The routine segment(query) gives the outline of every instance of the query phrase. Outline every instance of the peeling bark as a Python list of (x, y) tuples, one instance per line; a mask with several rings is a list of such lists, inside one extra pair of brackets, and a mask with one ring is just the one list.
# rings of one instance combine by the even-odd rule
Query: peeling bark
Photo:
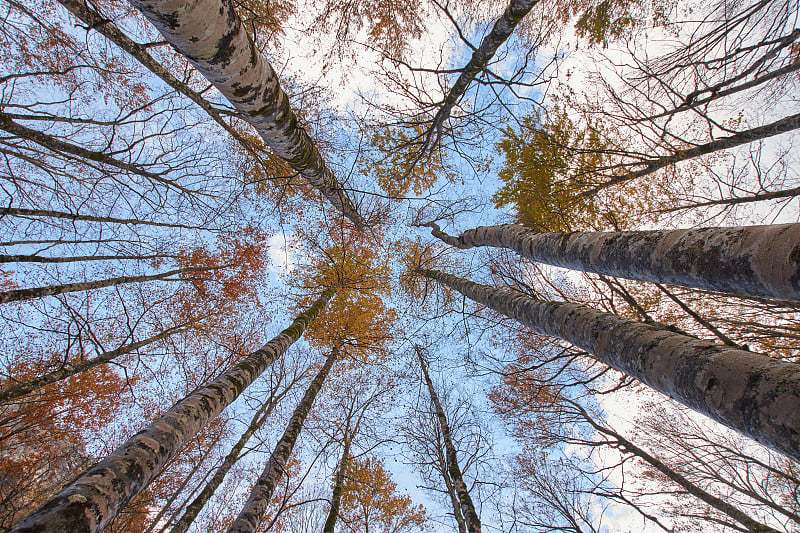
[(484, 70), (499, 48), (511, 35), (518, 24), (539, 0), (512, 0), (503, 14), (495, 23), (491, 31), (483, 40), (479, 48), (475, 50), (469, 62), (463, 68), (461, 74), (442, 101), (428, 130), (423, 151), (430, 149), (431, 145), (435, 146), (439, 141), (444, 123), (450, 116), (452, 110), (460, 100), (475, 77)]
[(185, 443), (239, 396), (274, 360), (282, 355), (300, 336), (335, 293), (335, 289), (327, 289), (313, 305), (297, 317), (291, 325), (261, 348), (234, 365), (214, 380), (177, 403), (165, 414), (141, 431), (55, 496), (51, 498), (13, 529), (11, 533), (33, 533), (94, 532), (102, 530), (125, 506), (158, 475), (168, 461), (176, 455)]
[(435, 411), (440, 427), (445, 447), (447, 470), (459, 500), (460, 510), (464, 520), (466, 529), (470, 533), (480, 533), (481, 529), (480, 519), (476, 511), (457, 461), (456, 450), (452, 440), (450, 428), (443, 409), (432, 383), (419, 347), (415, 346), (416, 353), (420, 362), (424, 377)]
[(514, 224), (481, 227), (463, 232), (458, 238), (443, 233), (435, 223), (428, 223), (433, 235), (451, 245), (464, 249), (480, 246), (507, 248), (532, 261), (603, 275), (717, 291), (742, 296), (777, 298), (796, 302), (800, 300), (800, 224), (670, 230), (603, 232), (542, 233)]
[(588, 352), (604, 363), (640, 381), (675, 400), (796, 460), (800, 460), (800, 365), (713, 343), (671, 331), (661, 324), (645, 324), (625, 319), (578, 304), (540, 301), (517, 292), (478, 284), (440, 271), (420, 269), (419, 274), (436, 281), (493, 310), (514, 319), (540, 333), (560, 338)]
[(324, 161), (312, 139), (300, 125), (297, 117), (289, 105), (288, 97), (280, 87), (277, 75), (269, 63), (254, 46), (230, 0), (192, 0), (188, 1), (160, 0), (131, 0), (131, 4), (141, 11), (175, 49), (189, 60), (196, 69), (217, 88), (256, 130), (273, 151), (321, 192), (323, 196), (361, 230), (367, 225)]
[(0, 292), (0, 304), (19, 301), (23, 301), (50, 296), (73, 292), (79, 292), (119, 285), (144, 282), (165, 279), (180, 274), (207, 270), (211, 270), (218, 267), (192, 267), (167, 271), (159, 274), (136, 276), (127, 276), (87, 282), (80, 282), (24, 289), (19, 289)]
[(107, 363), (118, 357), (168, 337), (176, 333), (187, 329), (189, 325), (183, 325), (171, 328), (141, 341), (134, 342), (111, 351), (105, 352), (98, 356), (75, 364), (64, 364), (62, 368), (37, 377), (22, 383), (16, 384), (0, 390), (0, 403), (4, 403), (21, 397), (47, 385), (60, 381), (99, 365)]
[(262, 518), (276, 486), (283, 474), (286, 464), (303, 426), (306, 417), (332, 366), (339, 354), (338, 348), (334, 348), (321, 369), (312, 381), (294, 412), (284, 433), (276, 445), (267, 464), (252, 489), (249, 497), (242, 510), (228, 530), (228, 533), (251, 533), (255, 532)]

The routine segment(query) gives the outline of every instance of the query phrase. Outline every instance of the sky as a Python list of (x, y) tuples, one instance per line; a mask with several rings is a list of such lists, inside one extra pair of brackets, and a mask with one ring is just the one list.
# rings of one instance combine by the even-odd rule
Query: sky
[[(497, 366), (514, 357), (490, 320), (467, 316), (470, 310), (445, 314), (433, 301), (420, 306), (410, 305), (398, 290), (389, 302), (400, 312), (399, 321), (403, 334), (384, 370), (400, 375), (399, 395), (383, 416), (392, 420), (404, 418), (405, 408), (424, 394), (410, 354), (413, 342), (435, 338), (433, 372), (443, 396), (469, 400), (470, 414), (492, 442), (490, 458), (477, 470), (477, 476), (504, 475), (499, 458), (516, 453), (520, 448), (492, 410), (485, 393), (498, 383)], [(378, 54), (356, 43), (342, 58), (329, 55), (330, 42), (304, 29), (318, 4), (310, 0), (297, 6), (295, 16), (286, 25), (285, 32), (266, 48), (280, 75), (314, 87), (327, 106), (324, 120), (308, 119), (326, 148), (325, 153), (340, 179), (367, 195), (380, 193), (372, 176), (352, 172), (360, 132), (351, 117), (379, 116), (370, 104), (403, 105), (407, 102), (388, 92), (377, 74)], [(409, 226), (421, 207), (425, 216), (442, 216), (444, 229), (453, 234), (479, 225), (510, 221), (512, 211), (493, 207), (491, 197), (502, 184), (496, 174), (504, 161), (496, 149), (504, 123), (490, 114), (479, 141), (451, 159), (452, 179), (440, 178), (427, 193), (414, 195), (392, 206), (390, 238), (430, 240), (427, 229)], [(290, 278), (307, 267), (308, 256), (289, 217), (278, 217), (258, 198), (230, 211), (219, 205), (202, 205), (202, 213), (214, 213), (223, 224), (240, 216), (262, 226), (267, 235), (269, 274), (244, 322), (256, 339), (267, 339), (286, 325), (290, 311), (284, 295), (295, 292)], [(134, 136), (174, 127), (169, 139), (197, 157), (197, 182), (208, 189), (225, 187), (227, 177), (236, 172), (234, 161), (211, 157), (212, 148), (224, 150), (225, 140), (217, 128), (193, 124), (197, 117), (185, 101), (167, 99), (159, 109), (187, 107), (187, 111), (167, 120), (155, 110), (145, 123), (128, 126)], [(566, 31), (558, 47), (545, 47), (538, 55), (539, 61), (560, 53), (565, 56), (558, 69), (561, 86), (521, 88), (519, 93), (542, 102), (573, 90), (590, 92), (596, 76), (613, 81), (611, 65), (624, 64), (629, 54), (625, 44), (613, 44), (607, 48), (589, 48), (571, 31)], [(413, 65), (453, 67), (464, 64), (470, 51), (457, 40), (450, 23), (429, 5), (421, 38), (410, 42), (407, 56)], [(385, 435), (374, 435), (359, 447), (381, 441), (376, 449), (385, 459), (399, 488), (436, 518), (428, 530), (450, 531), (445, 501), (419, 487), (425, 483), (404, 457), (408, 451)], [(326, 438), (325, 430), (309, 428), (296, 453), (311, 464), (307, 489), (318, 496), (329, 489), (329, 477), (339, 453), (335, 446), (316, 458), (317, 449)], [(627, 392), (602, 397), (597, 404), (606, 413), (608, 423), (624, 433), (636, 430), (636, 411), (654, 396)], [(31, 315), (46, 317), (29, 320), (24, 312), (6, 314), (5, 343), (10, 349), (34, 327), (62, 311), (56, 305), (42, 304)], [(692, 28), (687, 25), (637, 34), (628, 44), (653, 55), (661, 54)], [(656, 531), (654, 525), (644, 530), (643, 521), (626, 509), (607, 508), (601, 531)], [(184, 392), (179, 382), (185, 369), (176, 369), (167, 357), (149, 372), (156, 377), (151, 387), (162, 387), (177, 399)], [(743, 221), (797, 221), (797, 207), (796, 202), (778, 211), (770, 204), (736, 213)], [(87, 193), (86, 203), (95, 202), (111, 211), (145, 212), (136, 198), (109, 198), (101, 189)], [(479, 250), (455, 255), (476, 280), (491, 278), (485, 268), (491, 255)], [(512, 73), (521, 43), (514, 39), (502, 50), (504, 59), (491, 67), (495, 73)], [(151, 416), (149, 405), (134, 400), (127, 420), (120, 424), (119, 434), (137, 426), (137, 420)], [(520, 101), (504, 91), (504, 102), (510, 117), (509, 125), (531, 110), (533, 103)], [(507, 517), (500, 516), (486, 499), (482, 514), (487, 531), (502, 531)], [(250, 455), (249, 464), (259, 464), (283, 428), (278, 423), (264, 431), (265, 448)], [(797, 106), (791, 94), (772, 106), (749, 106), (755, 116), (765, 110), (778, 116)], [(120, 302), (111, 298), (87, 302), (85, 313), (92, 306), (104, 309), (112, 322), (119, 313)], [(30, 281), (59, 278), (59, 271), (19, 270), (15, 279)], [(86, 114), (112, 113), (118, 107), (97, 97), (86, 101)], [(199, 231), (173, 237), (171, 248), (183, 242), (213, 242), (213, 236)], [(197, 221), (195, 205), (174, 205), (172, 220)], [(488, 28), (485, 23), (465, 25), (464, 32), (472, 43), (478, 43)], [(421, 87), (432, 93), (453, 80), (421, 75)], [(44, 231), (33, 225), (3, 228), (8, 239)], [(298, 388), (280, 407), (276, 420), (286, 420), (303, 387)], [(556, 269), (544, 269), (551, 274), (579, 286), (586, 283), (582, 276)], [(287, 357), (301, 365), (307, 361), (308, 344), (301, 341)], [(478, 108), (492, 99), (490, 93), (469, 91), (466, 102)], [(764, 152), (767, 156), (791, 145), (791, 138), (765, 144)], [(156, 36), (128, 18), (125, 26), (131, 34)], [(230, 416), (246, 419), (245, 397), (230, 409)], [(55, 99), (68, 91), (57, 86), (37, 97)], [(22, 87), (15, 94), (3, 93), (4, 102), (29, 96)], [(598, 465), (614, 459), (613, 452), (592, 456)], [(247, 489), (243, 478), (228, 494), (242, 495)], [(43, 193), (30, 201), (54, 205), (54, 199)], [(91, 442), (92, 453), (103, 453), (107, 441)], [(102, 37), (87, 33), (85, 39), (92, 47), (102, 43)], [(467, 209), (448, 217), (450, 206), (458, 201)], [(164, 87), (155, 82), (148, 89), (151, 95), (162, 94)], [(368, 37), (364, 31), (351, 37), (357, 43), (367, 43)], [(297, 95), (292, 102), (301, 109), (307, 95)], [(685, 12), (693, 4), (681, 2), (676, 11)], [(486, 20), (492, 20), (501, 9), (496, 4)], [(482, 158), (483, 165), (470, 164), (469, 157)], [(789, 182), (797, 179), (795, 168), (790, 167)], [(106, 271), (100, 267), (82, 274), (100, 274)], [(481, 495), (497, 497), (487, 486)], [(393, 276), (399, 276), (402, 267), (394, 264)], [(152, 241), (170, 240), (165, 232)], [(73, 136), (84, 141), (90, 134)], [(508, 491), (497, 499), (510, 498)], [(82, 29), (71, 28), (82, 37)], [(329, 205), (320, 209), (330, 214)]]

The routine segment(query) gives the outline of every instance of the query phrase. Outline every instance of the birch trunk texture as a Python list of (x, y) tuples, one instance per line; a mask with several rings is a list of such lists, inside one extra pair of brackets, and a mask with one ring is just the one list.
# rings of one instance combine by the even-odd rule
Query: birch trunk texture
[(475, 50), (469, 62), (464, 66), (460, 75), (443, 100), (429, 128), (423, 151), (427, 150), (438, 142), (444, 122), (450, 117), (452, 110), (462, 97), (473, 80), (484, 70), (499, 48), (511, 35), (518, 24), (539, 0), (512, 0), (503, 14), (495, 23), (491, 31), (483, 40), (479, 48)]
[(24, 289), (18, 289), (0, 292), (0, 304), (27, 300), (73, 292), (79, 292), (119, 285), (159, 280), (163, 280), (175, 275), (213, 269), (218, 267), (193, 267), (189, 268), (177, 269), (157, 274), (137, 276), (124, 276), (88, 282), (80, 282)]
[(440, 271), (419, 269), (418, 273), (438, 282), (495, 311), (514, 319), (540, 333), (560, 338), (588, 352), (604, 363), (640, 381), (675, 400), (796, 460), (800, 460), (800, 365), (676, 333), (659, 324), (646, 324), (625, 319), (578, 304), (540, 301), (517, 292), (478, 284)]
[(463, 479), (462, 473), (457, 461), (456, 450), (452, 440), (451, 431), (446, 416), (439, 399), (435, 391), (419, 347), (415, 345), (415, 350), (419, 359), (423, 374), (440, 427), (445, 447), (447, 469), (459, 501), (461, 513), (465, 522), (466, 530), (470, 533), (480, 533), (481, 529), (480, 520), (468, 491), (467, 486)]
[(439, 461), (442, 468), (441, 472), (445, 483), (445, 487), (450, 498), (451, 504), (453, 508), (453, 512), (457, 527), (458, 533), (466, 533), (466, 523), (462, 514), (458, 497), (455, 487), (451, 479), (447, 469), (447, 464), (446, 460), (442, 454), (439, 441), (437, 444), (437, 460)]
[(609, 232), (540, 233), (516, 224), (480, 227), (463, 232), (458, 238), (442, 232), (435, 223), (426, 223), (434, 236), (453, 246), (464, 249), (480, 246), (507, 248), (530, 260), (596, 274), (717, 291), (742, 296), (775, 298), (800, 302), (800, 224), (792, 224), (694, 229)]
[(286, 464), (301, 431), (305, 420), (332, 366), (339, 354), (338, 348), (334, 348), (321, 369), (312, 381), (294, 412), (284, 433), (276, 445), (267, 464), (256, 482), (244, 507), (228, 530), (228, 533), (251, 533), (255, 532), (262, 519), (277, 484), (283, 475)]
[(170, 533), (185, 533), (197, 517), (202, 509), (222, 483), (226, 475), (239, 459), (244, 448), (249, 440), (262, 425), (274, 409), (278, 402), (278, 398), (272, 398), (269, 402), (264, 404), (255, 414), (247, 428), (220, 465), (216, 469), (212, 477), (206, 484), (204, 488), (186, 508), (183, 514), (173, 527), (169, 529)]
[(88, 27), (98, 32), (125, 51), (177, 92), (186, 96), (207, 113), (211, 118), (255, 157), (261, 159), (258, 154), (247, 140), (229, 124), (213, 106), (187, 84), (176, 78), (150, 55), (146, 47), (130, 39), (112, 22), (93, 9), (83, 0), (57, 0)]
[(260, 349), (250, 354), (211, 382), (175, 404), (169, 411), (129, 440), (30, 515), (13, 529), (12, 533), (35, 533), (92, 532), (100, 531), (142, 490), (160, 473), (166, 463), (177, 454), (184, 444), (239, 396), (274, 360), (282, 355), (302, 334), (336, 292), (333, 288), (324, 291), (318, 300), (295, 319), (293, 323)]
[(92, 368), (109, 362), (120, 356), (134, 351), (184, 330), (188, 329), (188, 323), (183, 325), (171, 328), (149, 338), (134, 342), (110, 351), (102, 353), (96, 357), (73, 364), (65, 364), (57, 370), (42, 375), (27, 381), (10, 386), (0, 390), (0, 403), (4, 403), (21, 397), (47, 385), (63, 380)]
[(618, 443), (618, 447), (622, 452), (631, 454), (643, 460), (655, 468), (676, 484), (706, 504), (743, 525), (747, 531), (765, 533), (780, 533), (779, 531), (757, 521), (735, 506), (711, 494), (692, 482), (657, 458), (631, 442), (613, 430), (598, 423), (580, 406), (570, 401), (569, 403), (577, 410), (586, 421), (600, 433), (612, 438)]
[(325, 198), (360, 230), (367, 225), (324, 161), (312, 139), (299, 124), (273, 68), (254, 46), (230, 0), (131, 0), (131, 4), (142, 12), (172, 46), (190, 61), (195, 68), (217, 88), (256, 130), (270, 148), (323, 194)]

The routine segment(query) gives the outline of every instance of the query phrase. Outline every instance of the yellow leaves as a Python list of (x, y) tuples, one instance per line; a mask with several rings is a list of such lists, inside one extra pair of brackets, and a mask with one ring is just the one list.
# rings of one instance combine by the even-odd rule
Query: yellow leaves
[(328, 235), (337, 243), (325, 248), (316, 248), (308, 267), (295, 269), (296, 283), (303, 287), (306, 295), (300, 303), (302, 307), (327, 287), (338, 287), (337, 293), (304, 336), (312, 346), (325, 350), (336, 344), (348, 355), (358, 360), (381, 358), (387, 355), (386, 346), (393, 337), (393, 326), (396, 316), (395, 311), (384, 306), (383, 297), (390, 296), (391, 286), (390, 256), (383, 250), (381, 241), (369, 241), (365, 235), (355, 232), (345, 231), (336, 235)]
[(382, 460), (372, 457), (361, 459), (350, 459), (343, 488), (340, 514), (346, 524), (381, 524), (379, 530), (396, 532), (421, 529), (427, 520), (425, 508), (421, 505), (413, 506), (410, 497), (394, 494), (398, 484), (393, 482)]
[(441, 152), (437, 149), (432, 152), (421, 153), (427, 133), (424, 123), (408, 128), (389, 126), (377, 128), (371, 139), (374, 146), (382, 158), (365, 162), (360, 169), (363, 174), (374, 174), (380, 187), (391, 197), (401, 197), (411, 190), (416, 194), (421, 194), (431, 187), (439, 177), (446, 174)]

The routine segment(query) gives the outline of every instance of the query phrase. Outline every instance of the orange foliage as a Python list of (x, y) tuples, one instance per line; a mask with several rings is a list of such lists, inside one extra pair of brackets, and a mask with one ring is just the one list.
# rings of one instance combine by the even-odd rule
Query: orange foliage
[(392, 481), (390, 473), (386, 470), (382, 460), (372, 457), (361, 459), (353, 459), (349, 462), (343, 487), (340, 514), (341, 520), (355, 529), (359, 529), (358, 525), (365, 524), (378, 525), (377, 530), (396, 532), (421, 530), (427, 521), (426, 512), (422, 505), (414, 506), (410, 497), (395, 494), (397, 484)]
[(337, 237), (338, 244), (321, 250), (311, 259), (311, 268), (298, 270), (299, 283), (306, 289), (308, 296), (301, 301), (300, 306), (308, 305), (313, 297), (326, 288), (334, 286), (338, 288), (337, 294), (320, 315), (305, 335), (310, 345), (324, 349), (338, 344), (348, 355), (363, 362), (368, 358), (381, 358), (387, 355), (386, 347), (393, 337), (392, 329), (396, 316), (395, 310), (385, 307), (382, 297), (390, 295), (390, 271), (387, 254), (380, 249), (379, 244), (356, 232), (344, 232)]
[[(26, 514), (54, 493), (80, 470), (88, 466), (90, 459), (85, 451), (82, 435), (98, 433), (111, 421), (118, 411), (123, 391), (128, 383), (109, 366), (94, 368), (65, 380), (44, 387), (16, 402), (4, 405), (0, 410), (1, 427), (0, 436), (0, 504), (3, 514), (0, 518), (0, 528), (9, 525)], [(60, 354), (52, 354), (36, 363), (17, 362), (8, 370), (12, 378), (0, 381), (0, 388), (15, 382), (28, 380), (64, 363), (75, 363), (78, 357), (66, 362)]]

